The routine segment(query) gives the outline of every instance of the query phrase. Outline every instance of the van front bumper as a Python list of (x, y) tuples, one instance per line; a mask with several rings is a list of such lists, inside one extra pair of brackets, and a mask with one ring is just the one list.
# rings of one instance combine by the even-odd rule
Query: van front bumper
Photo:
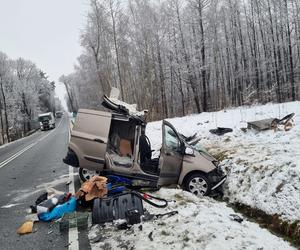
[(227, 179), (227, 175), (224, 174), (224, 173), (220, 167), (216, 167), (215, 169), (208, 174), (208, 177), (211, 183), (211, 194), (212, 196), (217, 195), (217, 196), (219, 195), (223, 196), (223, 186)]
[(226, 175), (222, 177), (221, 180), (216, 183), (211, 189), (213, 191), (219, 187), (221, 187), (225, 182), (227, 178), (227, 175)]

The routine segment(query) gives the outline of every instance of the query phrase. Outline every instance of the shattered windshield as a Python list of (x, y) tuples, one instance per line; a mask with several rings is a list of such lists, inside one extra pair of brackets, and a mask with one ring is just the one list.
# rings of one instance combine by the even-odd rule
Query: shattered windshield
[(40, 122), (49, 121), (50, 120), (50, 116), (40, 116), (39, 119)]

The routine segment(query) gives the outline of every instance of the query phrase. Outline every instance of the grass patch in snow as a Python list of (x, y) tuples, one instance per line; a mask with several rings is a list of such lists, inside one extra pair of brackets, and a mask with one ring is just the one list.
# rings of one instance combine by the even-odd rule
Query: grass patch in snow
[(207, 150), (211, 153), (213, 157), (217, 159), (217, 160), (221, 162), (229, 157), (230, 153), (229, 150), (220, 151), (222, 150), (218, 151), (220, 152), (214, 152), (216, 153), (212, 152), (212, 154), (209, 149)]
[(300, 249), (300, 220), (295, 221), (293, 222), (289, 222), (282, 219), (276, 214), (274, 215), (270, 215), (261, 210), (239, 203), (231, 203), (230, 206), (237, 212), (241, 213), (246, 216), (250, 220), (256, 222), (261, 226), (269, 230), (276, 235), (281, 237), (288, 241), (297, 248)]

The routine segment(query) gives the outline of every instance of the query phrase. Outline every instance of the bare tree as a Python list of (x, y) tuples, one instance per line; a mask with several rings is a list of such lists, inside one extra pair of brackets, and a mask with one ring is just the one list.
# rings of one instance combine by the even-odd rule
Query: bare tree
[(121, 98), (129, 102), (136, 102), (140, 108), (149, 108), (151, 119), (159, 119), (170, 116), (185, 115), (190, 113), (215, 110), (230, 106), (235, 106), (260, 102), (274, 101), (281, 102), (299, 99), (300, 64), (300, 18), (298, 14), (300, 6), (297, 0), (230, 0), (226, 1), (214, 0), (164, 0), (157, 2), (146, 0), (132, 0), (122, 3), (117, 0), (91, 0), (91, 7), (88, 15), (87, 24), (81, 35), (84, 50), (72, 75), (69, 79), (68, 85), (79, 107), (99, 107), (99, 100), (102, 94), (107, 94), (112, 86), (119, 87), (121, 91)]

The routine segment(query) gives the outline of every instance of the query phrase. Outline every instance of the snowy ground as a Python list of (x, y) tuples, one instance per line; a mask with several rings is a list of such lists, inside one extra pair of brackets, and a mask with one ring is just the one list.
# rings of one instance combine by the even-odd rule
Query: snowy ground
[[(280, 104), (270, 104), (262, 106), (245, 107), (210, 113), (204, 113), (181, 118), (168, 119), (180, 132), (187, 136), (197, 133), (201, 138), (201, 144), (214, 154), (223, 155), (222, 166), (228, 173), (228, 180), (226, 186), (226, 195), (232, 202), (237, 201), (262, 210), (270, 214), (280, 214), (283, 219), (294, 221), (300, 218), (300, 152), (299, 148), (300, 140), (300, 117), (298, 113), (300, 109), (300, 102)], [(142, 223), (142, 231), (139, 225), (134, 225), (131, 229), (124, 231), (117, 230), (114, 226), (108, 225), (103, 229), (96, 225), (91, 230), (89, 236), (93, 249), (117, 249), (121, 248), (130, 249), (184, 249), (292, 249), (289, 244), (256, 224), (245, 220), (241, 223), (232, 220), (230, 215), (235, 212), (224, 203), (216, 201), (208, 197), (200, 198), (178, 189), (169, 189), (163, 188), (156, 194), (172, 201), (166, 210), (162, 211), (145, 205), (148, 210), (153, 213), (162, 213), (168, 211), (177, 210), (179, 214), (168, 218), (164, 218)], [(245, 122), (274, 117), (280, 117), (293, 112), (297, 113), (294, 119), (294, 126), (291, 131), (266, 131), (262, 132), (248, 131), (244, 133), (239, 128), (247, 126)], [(147, 132), (152, 144), (152, 148), (158, 152), (161, 145), (161, 122), (148, 123)], [(220, 137), (209, 133), (209, 129), (218, 127), (233, 127), (233, 132)]]
[(260, 228), (257, 224), (245, 220), (240, 223), (232, 219), (231, 214), (235, 214), (233, 210), (227, 207), (225, 203), (216, 201), (208, 197), (200, 198), (179, 189), (172, 189), (162, 188), (156, 195), (163, 197), (169, 200), (175, 200), (175, 202), (170, 202), (167, 209), (160, 209), (154, 208), (145, 204), (145, 207), (152, 213), (157, 214), (175, 210), (179, 213), (170, 217), (165, 217), (135, 225), (127, 230), (119, 230), (111, 224), (106, 224), (106, 228), (102, 228), (98, 225), (93, 226), (89, 234), (92, 249), (205, 249), (207, 250), (224, 249), (294, 249), (288, 243), (273, 235), (265, 229)]
[[(299, 220), (300, 216), (300, 152), (299, 148), (300, 142), (300, 102), (292, 102), (281, 104), (268, 104), (263, 106), (243, 107), (222, 111), (189, 116), (181, 118), (168, 119), (176, 128), (180, 132), (187, 136), (197, 133), (201, 139), (200, 143), (214, 155), (221, 155), (224, 159), (221, 163), (228, 173), (228, 179), (226, 187), (226, 195), (232, 202), (236, 201), (264, 211), (269, 214), (277, 214), (286, 220)], [(260, 132), (253, 130), (248, 130), (246, 133), (239, 129), (247, 126), (246, 122), (251, 121), (270, 118), (282, 117), (292, 112), (296, 112), (293, 128), (287, 132), (283, 130), (275, 132), (271, 130)], [(161, 122), (148, 123), (147, 133), (151, 141), (153, 149), (159, 149), (161, 144)], [(233, 132), (220, 136), (213, 135), (208, 130), (218, 127), (216, 126), (233, 128)]]

